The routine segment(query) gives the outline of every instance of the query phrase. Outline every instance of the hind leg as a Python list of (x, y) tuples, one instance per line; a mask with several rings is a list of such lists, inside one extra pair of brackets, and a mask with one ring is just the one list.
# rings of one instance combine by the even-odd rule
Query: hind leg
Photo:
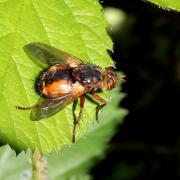
[(84, 95), (80, 97), (80, 110), (79, 115), (77, 119), (75, 119), (74, 124), (73, 131), (72, 140), (73, 144), (75, 141), (75, 137), (76, 133), (77, 125), (79, 125), (79, 123), (82, 118), (82, 114), (84, 106), (85, 100), (85, 96)]
[(37, 104), (35, 105), (27, 107), (17, 106), (16, 105), (16, 109), (25, 110), (29, 110), (34, 108), (38, 106)]

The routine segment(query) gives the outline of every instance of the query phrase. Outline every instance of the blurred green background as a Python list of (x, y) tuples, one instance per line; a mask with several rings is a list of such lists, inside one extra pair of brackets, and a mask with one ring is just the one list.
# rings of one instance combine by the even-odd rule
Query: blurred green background
[(126, 117), (124, 124), (120, 126), (117, 133), (110, 142), (110, 147), (108, 151), (107, 157), (91, 170), (91, 174), (94, 179), (115, 180), (148, 179), (180, 179), (180, 118), (179, 114), (180, 86), (180, 14), (174, 11), (168, 11), (161, 9), (156, 6), (145, 1), (135, 0), (105, 0), (100, 2), (104, 8), (105, 14), (110, 24), (108, 31), (114, 43), (114, 51), (111, 55), (116, 62), (118, 70), (123, 71), (126, 75), (127, 82), (123, 86), (123, 90), (128, 95), (120, 105), (130, 110), (130, 114)]

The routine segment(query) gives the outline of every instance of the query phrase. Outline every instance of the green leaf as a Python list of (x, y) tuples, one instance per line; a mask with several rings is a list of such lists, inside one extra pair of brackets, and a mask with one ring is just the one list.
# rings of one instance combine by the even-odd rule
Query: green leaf
[[(111, 93), (111, 99), (112, 103), (109, 103), (102, 111), (99, 118), (99, 123), (89, 124), (88, 130), (85, 134), (75, 145), (71, 146), (67, 146), (63, 148), (61, 153), (57, 154), (56, 152), (52, 153), (43, 158), (47, 160), (48, 167), (47, 168), (47, 173), (48, 179), (54, 180), (75, 178), (73, 179), (89, 179), (90, 177), (88, 174), (89, 171), (96, 162), (105, 157), (106, 148), (110, 148), (107, 143), (112, 136), (116, 130), (117, 125), (123, 122), (123, 118), (127, 113), (127, 111), (123, 109), (118, 107), (119, 102), (123, 97), (118, 88), (115, 88)], [(7, 146), (5, 146), (0, 148), (0, 179), (6, 180), (17, 179), (29, 179), (33, 176), (32, 175), (31, 166), (27, 159), (30, 159), (31, 155), (30, 153), (24, 154), (23, 152), (16, 157), (15, 153)]]
[[(106, 23), (99, 4), (96, 0), (48, 0), (44, 1), (32, 0), (9, 0), (7, 1), (0, 1), (0, 79), (1, 77), (0, 86), (0, 143), (4, 144), (8, 143), (13, 148), (18, 151), (26, 150), (28, 148), (35, 150), (37, 147), (43, 154), (53, 151), (51, 150), (59, 151), (63, 144), (71, 144), (71, 140), (73, 124), (72, 104), (67, 107), (55, 115), (47, 119), (35, 122), (30, 120), (29, 116), (30, 112), (18, 110), (14, 106), (28, 106), (33, 105), (38, 101), (39, 95), (34, 91), (35, 80), (41, 69), (32, 62), (23, 51), (23, 46), (31, 42), (41, 42), (49, 44), (57, 48), (68, 52), (88, 62), (97, 64), (103, 67), (114, 66), (107, 52), (107, 49), (112, 49), (112, 43), (105, 29)], [(95, 105), (88, 100), (85, 104), (84, 116), (77, 134), (78, 137), (86, 131), (87, 123), (95, 121)], [(109, 95), (105, 94), (106, 100)], [(75, 112), (78, 113), (78, 107)]]
[[(100, 120), (99, 124), (95, 123), (89, 127), (88, 132), (86, 132), (85, 137), (79, 140), (72, 148), (66, 147), (62, 149), (62, 153), (58, 156), (57, 154), (53, 154), (48, 157), (48, 177), (53, 180), (64, 179), (68, 179), (71, 177), (76, 177), (82, 176), (89, 172), (90, 168), (99, 160), (105, 157), (105, 151), (108, 147), (107, 143), (112, 136), (116, 130), (117, 126), (118, 125), (123, 122), (123, 118), (127, 113), (127, 111), (123, 109), (118, 107), (119, 101), (125, 96), (118, 92), (120, 91), (116, 88), (111, 92), (112, 97), (111, 98), (112, 102), (105, 106), (100, 115)], [(73, 179), (79, 179), (75, 178)]]
[(164, 9), (170, 10), (168, 9), (170, 9), (178, 11), (180, 11), (180, 1), (178, 0), (150, 0), (150, 2), (154, 3), (160, 7)]
[(18, 179), (25, 180), (32, 179), (32, 172), (30, 164), (28, 161), (27, 157), (29, 157), (29, 153), (25, 155), (25, 153), (23, 152), (16, 157), (16, 153), (7, 145), (0, 148), (0, 179), (7, 180), (13, 180)]

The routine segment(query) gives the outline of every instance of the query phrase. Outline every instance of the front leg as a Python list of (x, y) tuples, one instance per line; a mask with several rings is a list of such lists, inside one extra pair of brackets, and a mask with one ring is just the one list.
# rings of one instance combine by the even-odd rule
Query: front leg
[(97, 103), (99, 103), (99, 104), (96, 108), (96, 120), (98, 123), (98, 118), (99, 110), (103, 108), (107, 103), (107, 101), (102, 98), (95, 93), (91, 93), (93, 94), (90, 94)]

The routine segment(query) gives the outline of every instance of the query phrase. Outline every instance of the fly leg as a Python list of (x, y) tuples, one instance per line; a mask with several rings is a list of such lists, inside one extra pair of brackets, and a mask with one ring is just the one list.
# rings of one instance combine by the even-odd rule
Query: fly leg
[(90, 94), (97, 103), (99, 104), (96, 108), (96, 120), (98, 123), (98, 118), (99, 110), (103, 108), (107, 103), (108, 102), (96, 94), (95, 93), (91, 93), (93, 94)]
[(84, 107), (85, 97), (84, 95), (80, 97), (80, 110), (79, 115), (76, 122), (78, 125), (82, 117), (82, 112)]
[(27, 107), (17, 106), (16, 105), (16, 109), (25, 110), (29, 110), (39, 106), (38, 104), (35, 105)]
[(80, 119), (81, 121), (83, 109), (85, 100), (85, 96), (83, 95), (84, 96), (80, 96), (80, 110), (79, 115), (77, 119), (76, 118), (74, 122), (73, 133), (72, 140), (73, 144), (75, 141), (75, 137), (77, 126), (78, 124), (79, 126)]

